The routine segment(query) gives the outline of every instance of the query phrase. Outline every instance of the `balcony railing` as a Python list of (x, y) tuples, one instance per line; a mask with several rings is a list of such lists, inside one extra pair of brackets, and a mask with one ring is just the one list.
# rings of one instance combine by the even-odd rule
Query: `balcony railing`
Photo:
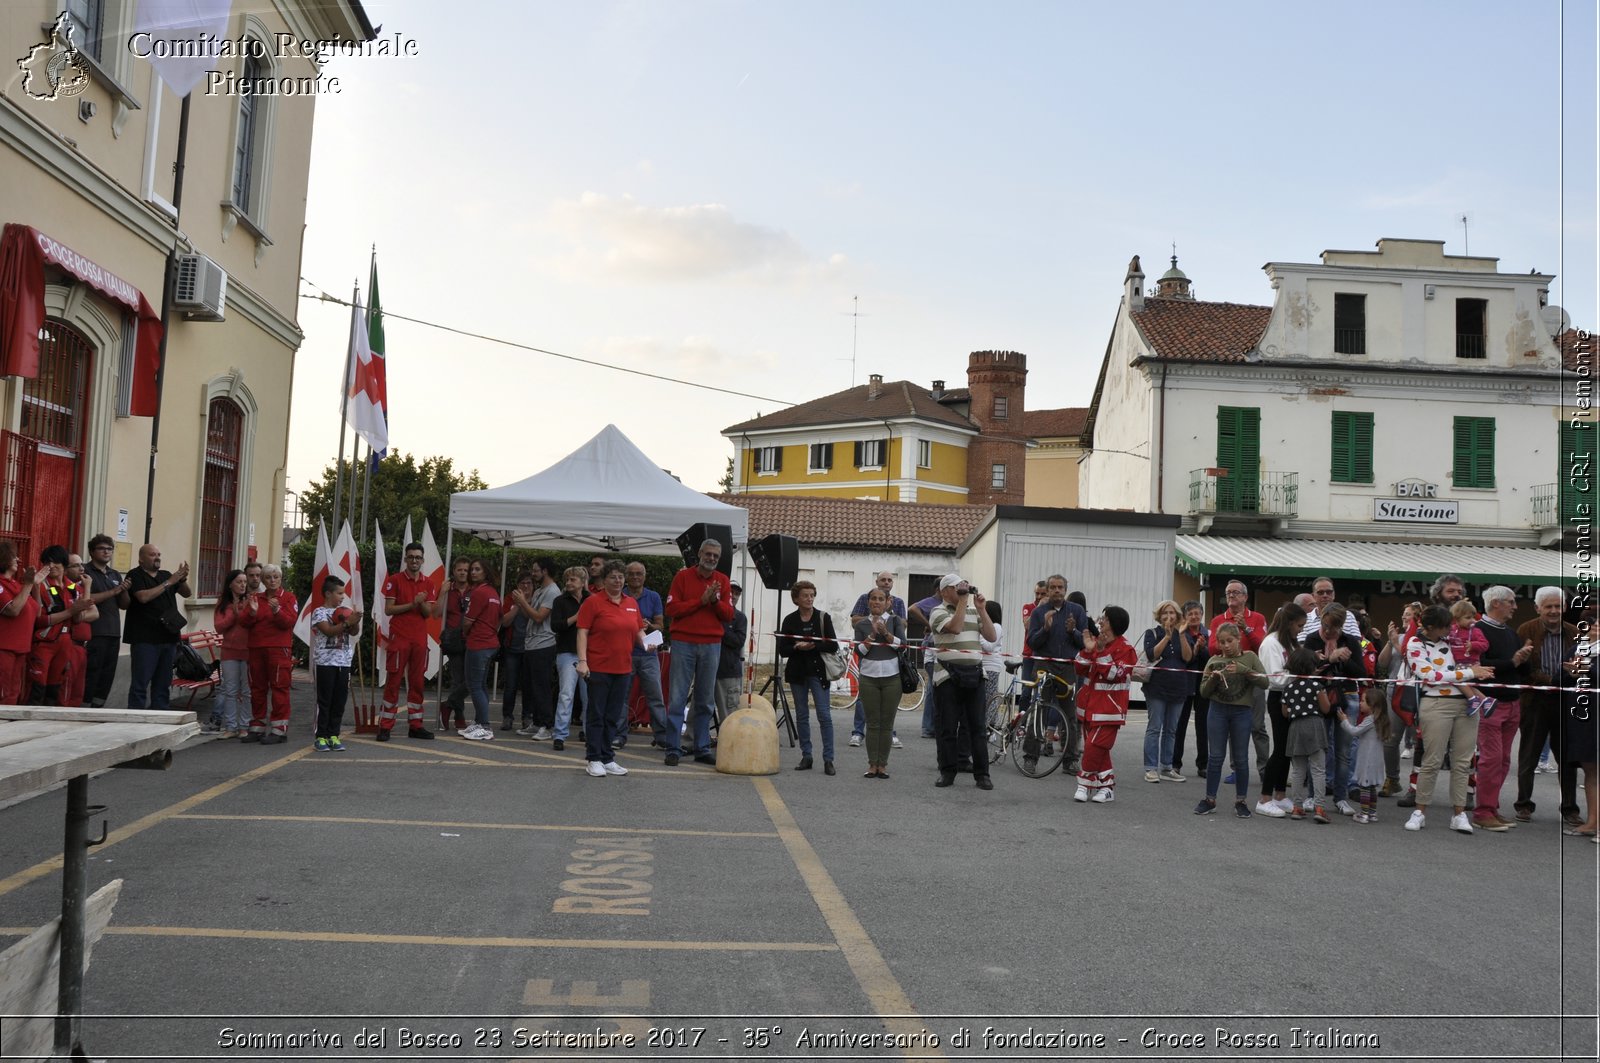
[(1536, 485), (1531, 490), (1531, 497), (1533, 525), (1540, 528), (1554, 527), (1561, 524), (1557, 506), (1558, 495), (1557, 484)]
[(1259, 475), (1252, 480), (1239, 477), (1234, 470), (1215, 468), (1191, 470), (1189, 511), (1194, 514), (1259, 516), (1270, 518), (1292, 518), (1298, 515), (1298, 472), (1272, 472)]

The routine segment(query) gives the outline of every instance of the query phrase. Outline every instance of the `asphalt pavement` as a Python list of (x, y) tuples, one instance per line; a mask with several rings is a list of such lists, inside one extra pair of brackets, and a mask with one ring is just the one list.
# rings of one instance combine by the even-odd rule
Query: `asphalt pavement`
[[(1135, 713), (1112, 754), (1120, 779), (1113, 804), (1074, 804), (1069, 778), (1027, 779), (1002, 762), (987, 793), (963, 775), (952, 789), (935, 789), (934, 748), (906, 713), (887, 781), (863, 779), (864, 750), (847, 746), (849, 714), (839, 713), (837, 776), (791, 770), (799, 755), (784, 742), (780, 774), (752, 780), (688, 762), (667, 769), (644, 733), (618, 755), (627, 777), (589, 778), (576, 737), (564, 752), (503, 732), (485, 744), (449, 737), (379, 743), (346, 727), (347, 753), (311, 751), (312, 687), (297, 672), (290, 743), (274, 748), (203, 738), (178, 751), (168, 772), (116, 771), (91, 782), (90, 801), (109, 805), (110, 841), (91, 852), (90, 887), (125, 880), (115, 915), (88, 972), (85, 1043), (95, 1058), (284, 1059), (414, 1058), (1065, 1059), (1595, 1058), (1597, 845), (1561, 834), (1554, 776), (1538, 776), (1536, 821), (1504, 834), (1453, 834), (1441, 815), (1413, 834), (1390, 799), (1373, 825), (1194, 814), (1203, 784), (1141, 781), (1142, 714)], [(0, 947), (60, 912), (61, 790), (0, 810)]]

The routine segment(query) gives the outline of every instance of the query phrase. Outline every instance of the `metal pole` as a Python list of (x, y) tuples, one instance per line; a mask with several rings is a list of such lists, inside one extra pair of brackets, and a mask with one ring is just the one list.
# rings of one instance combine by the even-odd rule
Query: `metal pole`
[[(344, 454), (348, 416), (348, 408), (351, 368), (350, 352), (347, 351), (345, 368), (341, 392), (339, 449), (336, 470), (333, 508), (329, 523), (338, 525), (341, 508), (343, 482), (345, 473), (344, 462)], [(351, 334), (353, 339), (359, 305), (359, 281), (353, 287), (353, 293), (351, 303)]]
[(83, 968), (87, 894), (88, 802), (88, 776), (82, 775), (69, 779), (63, 850), (62, 907), (59, 935), (59, 956), (58, 1006), (54, 1035), (54, 1053), (57, 1058), (70, 1058), (80, 1038), (83, 991)]
[(162, 332), (159, 344), (156, 377), (156, 408), (152, 418), (150, 450), (147, 478), (146, 511), (143, 542), (149, 543), (153, 537), (153, 506), (167, 350), (172, 304), (174, 299), (178, 241), (182, 231), (178, 227), (181, 211), (190, 109), (190, 95), (185, 95), (182, 100), (174, 170), (173, 206), (174, 210), (174, 245), (167, 255), (160, 317)]
[(367, 448), (366, 459), (363, 466), (364, 472), (360, 521), (356, 530), (356, 540), (359, 542), (363, 540), (369, 512), (370, 484), (374, 469), (372, 448), (369, 443)]

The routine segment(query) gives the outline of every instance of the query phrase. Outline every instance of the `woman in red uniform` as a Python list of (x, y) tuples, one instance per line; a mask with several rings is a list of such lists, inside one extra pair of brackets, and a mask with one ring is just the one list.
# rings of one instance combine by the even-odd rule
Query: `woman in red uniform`
[(574, 621), (577, 629), (577, 673), (587, 682), (588, 696), (584, 726), (588, 775), (598, 777), (627, 774), (627, 770), (616, 762), (610, 738), (614, 723), (619, 726), (626, 711), (626, 699), (631, 682), (633, 646), (642, 645), (644, 621), (636, 601), (623, 593), (625, 569), (622, 563), (611, 559), (605, 563), (599, 591), (584, 598)]
[(31, 568), (18, 572), (19, 561), (14, 544), (8, 541), (0, 541), (0, 705), (18, 705), (23, 698), (23, 688), (38, 610), (38, 601), (33, 589), (44, 577)]
[(282, 569), (274, 563), (262, 566), (263, 592), (250, 597), (241, 621), (249, 630), (250, 676), (252, 715), (249, 732), (242, 741), (275, 744), (286, 742), (290, 710), (289, 692), (292, 664), (292, 630), (298, 615), (298, 605), (294, 596), (282, 586)]

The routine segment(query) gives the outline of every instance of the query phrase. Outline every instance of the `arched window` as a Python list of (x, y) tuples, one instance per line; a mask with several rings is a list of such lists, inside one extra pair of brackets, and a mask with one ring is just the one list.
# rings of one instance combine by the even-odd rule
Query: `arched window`
[(224, 395), (209, 402), (203, 478), (198, 583), (195, 593), (204, 598), (220, 597), (225, 573), (233, 566), (237, 533), (245, 412), (236, 402)]

